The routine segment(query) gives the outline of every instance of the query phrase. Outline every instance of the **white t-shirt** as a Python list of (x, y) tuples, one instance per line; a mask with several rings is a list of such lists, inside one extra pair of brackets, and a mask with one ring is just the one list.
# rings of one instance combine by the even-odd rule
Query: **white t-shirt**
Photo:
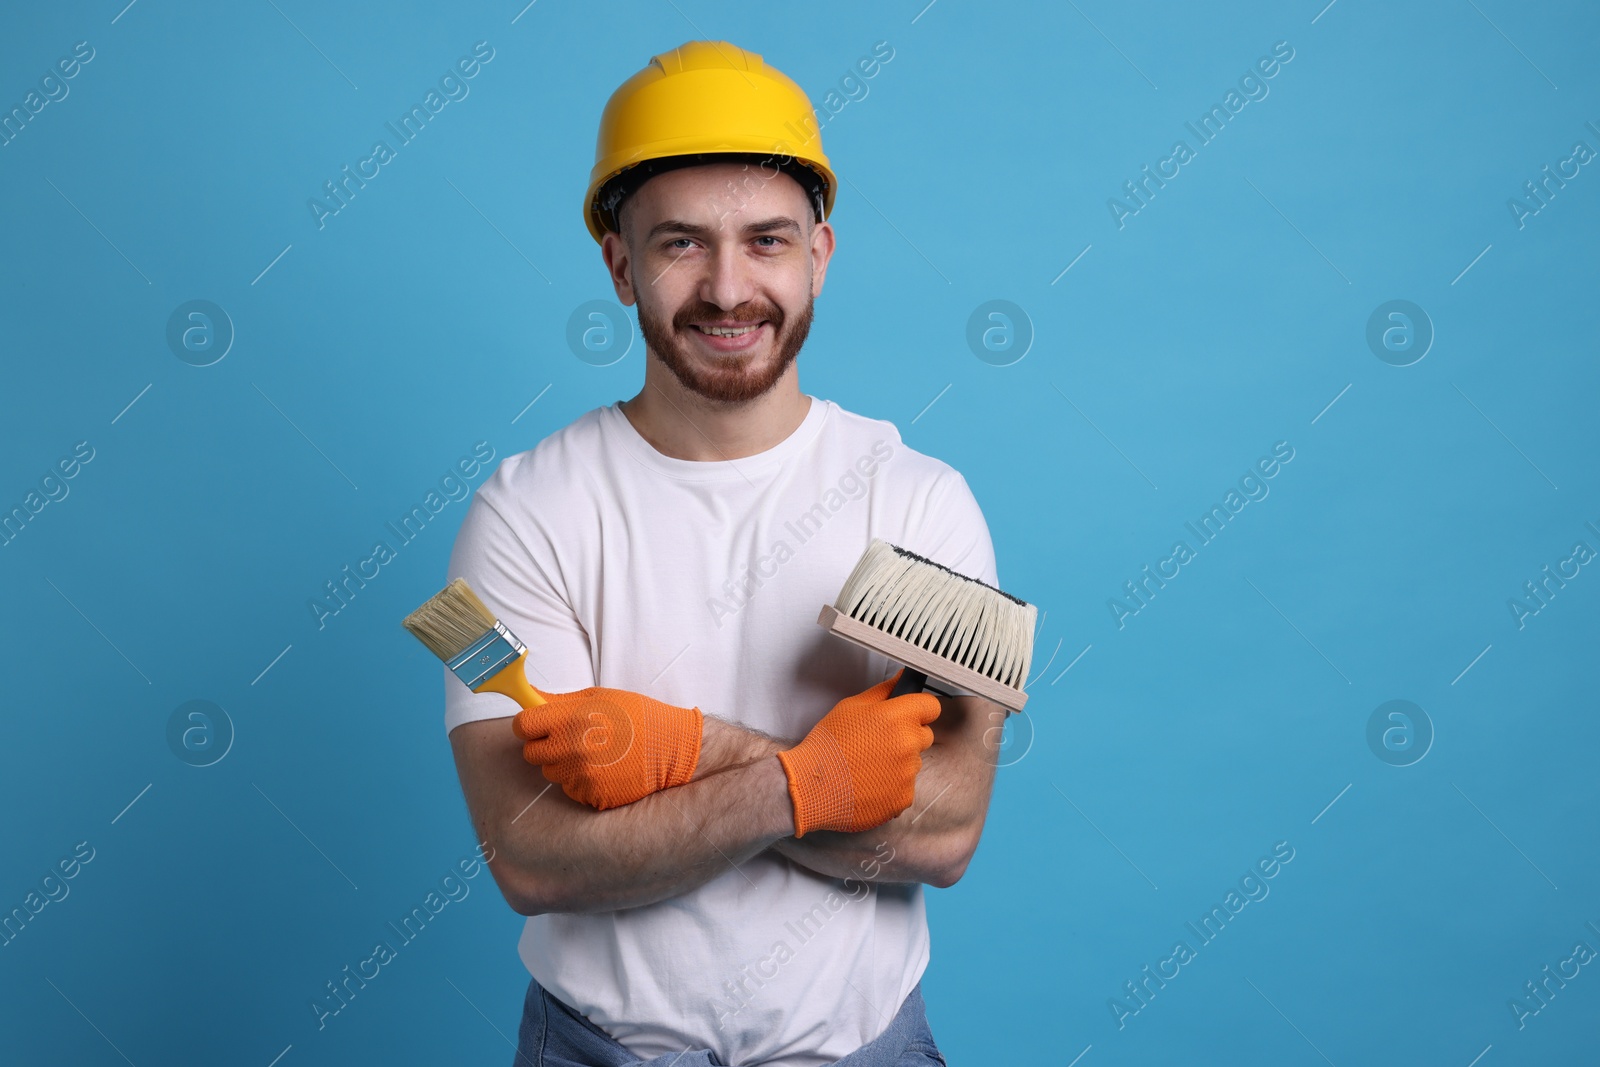
[[(816, 621), (875, 536), (997, 587), (993, 547), (983, 515), (963, 476), (948, 464), (907, 447), (892, 423), (850, 413), (832, 402), (809, 397), (809, 412), (792, 435), (760, 454), (720, 462), (666, 457), (641, 437), (616, 404), (593, 409), (527, 451), (507, 457), (475, 493), (454, 546), (447, 575), (463, 577), (528, 649), (529, 680), (538, 688), (562, 693), (596, 685), (637, 691), (783, 737), (801, 738), (835, 703), (888, 677), (900, 665), (824, 631)], [(814, 873), (769, 850), (678, 898), (601, 914), (550, 913), (527, 919), (518, 953), (539, 983), (644, 1059), (689, 1048), (712, 1048), (726, 1064), (810, 1067), (830, 1063), (879, 1036), (923, 972), (930, 954), (922, 887), (838, 880)], [(517, 711), (503, 695), (473, 693), (446, 669), (446, 728)]]

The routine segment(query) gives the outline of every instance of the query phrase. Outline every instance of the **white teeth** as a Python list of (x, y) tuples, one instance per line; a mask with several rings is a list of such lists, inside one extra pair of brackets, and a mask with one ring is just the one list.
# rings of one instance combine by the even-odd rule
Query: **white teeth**
[(695, 327), (708, 335), (716, 336), (731, 337), (741, 336), (759, 328), (760, 324), (738, 328), (705, 327), (699, 326)]

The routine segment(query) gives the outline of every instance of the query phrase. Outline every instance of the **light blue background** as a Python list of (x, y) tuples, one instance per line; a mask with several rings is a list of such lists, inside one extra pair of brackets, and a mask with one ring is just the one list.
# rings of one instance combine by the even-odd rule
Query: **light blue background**
[[(822, 131), (842, 184), (833, 218), (841, 240), (800, 366), (804, 391), (897, 423), (909, 444), (962, 470), (989, 518), (1003, 587), (1042, 608), (1028, 716), (1016, 720), (981, 847), (960, 884), (928, 895), (935, 954), (923, 983), (933, 1029), (952, 1063), (1551, 1064), (1591, 1055), (1600, 1019), (1600, 972), (1588, 965), (1520, 1030), (1507, 1002), (1600, 925), (1595, 708), (1598, 575), (1586, 566), (1520, 629), (1506, 603), (1581, 540), (1600, 550), (1595, 404), (1600, 166), (1590, 163), (1519, 229), (1506, 202), (1580, 140), (1600, 150), (1594, 8), (1487, 0), (1417, 4), (932, 4), (534, 3), (380, 6), (113, 2), (12, 6), (0, 35), (0, 102), (9, 109), (80, 39), (96, 55), (0, 154), (4, 223), (0, 507), (9, 511), (81, 439), (96, 455), (0, 554), (7, 656), (0, 911), (14, 908), (79, 840), (96, 856), (0, 954), (0, 1030), (16, 1063), (508, 1063), (527, 976), (513, 950), (520, 924), (484, 874), (321, 1032), (307, 1003), (474, 846), (443, 728), (439, 667), (398, 621), (439, 586), (464, 503), (452, 503), (321, 631), (306, 604), (481, 439), (503, 457), (641, 386), (643, 343), (607, 368), (580, 361), (564, 340), (572, 309), (613, 295), (579, 211), (604, 99), (654, 53), (705, 36), (760, 51), (818, 101), (880, 39), (895, 56)], [(481, 39), (495, 59), (320, 231), (306, 204)], [(1120, 1030), (1108, 1005), (1280, 840), (1296, 850), (1269, 888)], [(1107, 605), (1279, 440), (1295, 455), (1226, 529), (1120, 630)], [(1281, 40), (1295, 57), (1120, 230), (1106, 205)], [(195, 368), (167, 348), (167, 318), (191, 298), (224, 307), (238, 334), (224, 360)], [(1367, 718), (1391, 698), (1418, 703), (1437, 734), (1420, 763), (1392, 767), (1367, 747)], [(168, 717), (194, 698), (225, 708), (237, 735), (221, 762), (193, 768), (167, 746)], [(1396, 368), (1367, 347), (1368, 316), (1394, 298), (1423, 307), (1437, 334), (1425, 359)], [(1020, 305), (1035, 335), (1024, 359), (995, 367), (966, 346), (968, 315), (994, 298)]]

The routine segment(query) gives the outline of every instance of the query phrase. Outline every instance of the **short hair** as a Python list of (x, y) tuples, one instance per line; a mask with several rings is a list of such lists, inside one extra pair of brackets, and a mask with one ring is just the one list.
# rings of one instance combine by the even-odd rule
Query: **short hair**
[(774, 162), (774, 155), (754, 153), (695, 153), (646, 160), (623, 171), (603, 184), (596, 193), (600, 213), (608, 228), (622, 236), (620, 213), (622, 204), (650, 178), (669, 171), (691, 166), (728, 162), (771, 164), (779, 171), (789, 175), (804, 191), (812, 207), (816, 223), (823, 221), (826, 189), (824, 179), (814, 170), (791, 157), (784, 157), (782, 162)]

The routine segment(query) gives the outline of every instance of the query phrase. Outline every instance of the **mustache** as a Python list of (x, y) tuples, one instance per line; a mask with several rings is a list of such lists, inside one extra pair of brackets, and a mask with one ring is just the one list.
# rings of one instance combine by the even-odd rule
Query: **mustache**
[(783, 312), (773, 305), (764, 303), (743, 305), (730, 311), (726, 311), (705, 303), (695, 303), (680, 309), (673, 319), (673, 326), (680, 330), (690, 328), (694, 322), (731, 320), (740, 323), (751, 323), (765, 320), (773, 323), (775, 329), (781, 328), (784, 322)]

